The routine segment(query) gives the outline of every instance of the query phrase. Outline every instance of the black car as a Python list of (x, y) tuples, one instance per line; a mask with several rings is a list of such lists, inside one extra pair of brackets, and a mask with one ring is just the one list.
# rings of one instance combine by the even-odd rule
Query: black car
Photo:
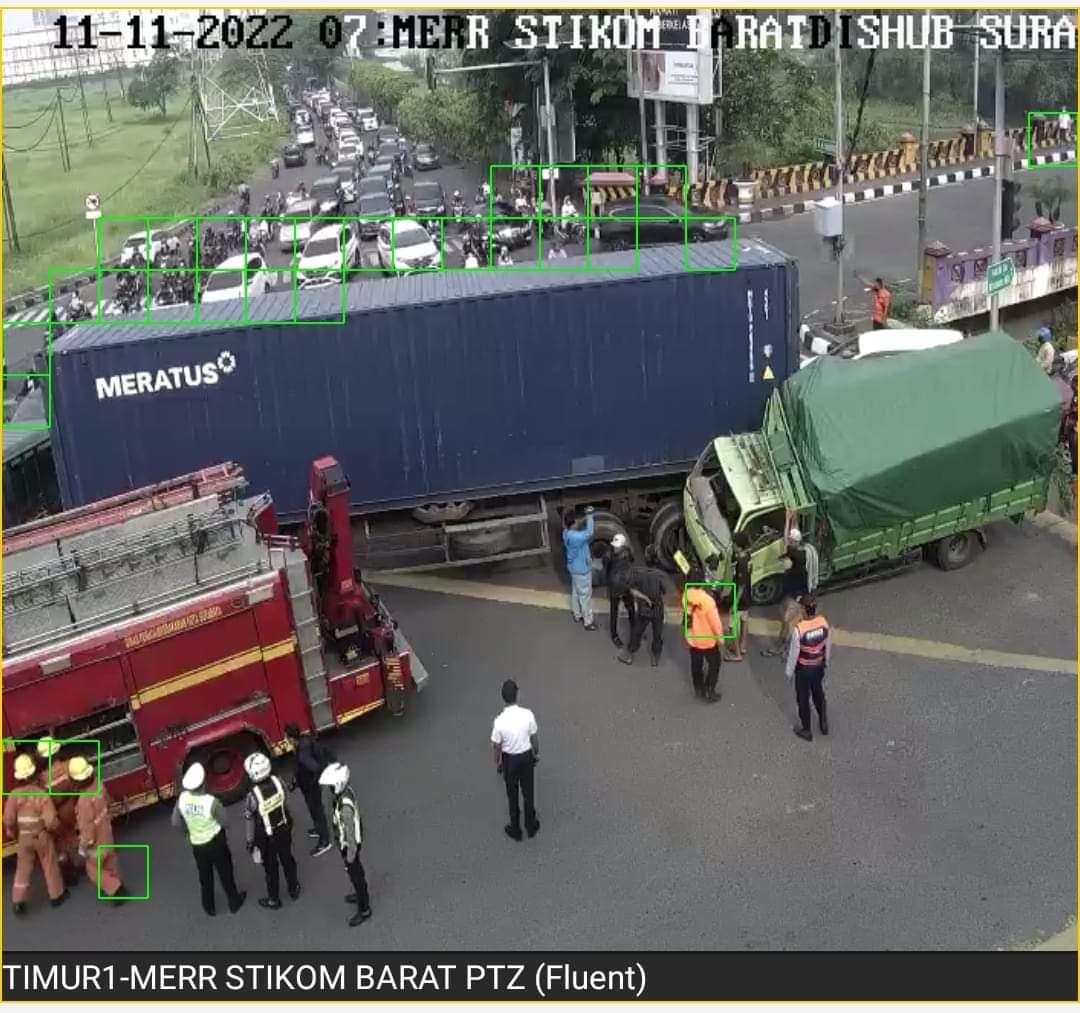
[(291, 167), (304, 166), (306, 163), (306, 155), (303, 147), (294, 143), (285, 145), (282, 149), (282, 162), (285, 167)]
[(413, 153), (412, 159), (414, 167), (418, 170), (429, 170), (439, 168), (441, 164), (439, 157), (433, 146), (425, 143), (422, 143), (417, 145)]
[(730, 219), (719, 219), (710, 209), (690, 206), (686, 209), (680, 201), (662, 196), (639, 196), (636, 208), (633, 199), (615, 201), (605, 206), (599, 223), (600, 241), (608, 249), (616, 250), (633, 248), (635, 244), (635, 216), (637, 220), (637, 246), (675, 243), (713, 241), (727, 239), (730, 232)]
[(344, 202), (344, 195), (341, 183), (337, 176), (327, 176), (315, 180), (309, 191), (309, 197), (317, 202), (318, 216), (332, 216), (342, 214)]
[[(490, 209), (487, 202), (476, 203), (470, 213), (471, 218), (467, 223), (467, 229), (484, 243), (493, 242), (496, 246), (505, 245), (512, 249), (529, 245), (533, 241), (535, 223), (533, 219), (525, 218), (509, 203), (504, 201), (492, 201)], [(493, 230), (493, 237), (488, 236), (489, 214), (494, 215)]]
[(369, 171), (368, 175), (384, 175), (389, 177), (396, 184), (400, 178), (400, 173), (398, 163), (393, 159), (381, 157), (374, 163)]
[(358, 198), (357, 212), (360, 217), (359, 223), (359, 233), (362, 239), (368, 240), (376, 238), (382, 221), (395, 216), (395, 210), (387, 194), (383, 191), (379, 193), (366, 195), (361, 194)]
[(389, 195), (392, 185), (387, 176), (379, 174), (374, 174), (369, 173), (360, 180), (357, 187), (357, 193), (358, 199), (365, 197), (381, 194)]
[(414, 183), (411, 196), (411, 204), (417, 216), (443, 216), (446, 212), (446, 201), (442, 185), (437, 182), (424, 181)]

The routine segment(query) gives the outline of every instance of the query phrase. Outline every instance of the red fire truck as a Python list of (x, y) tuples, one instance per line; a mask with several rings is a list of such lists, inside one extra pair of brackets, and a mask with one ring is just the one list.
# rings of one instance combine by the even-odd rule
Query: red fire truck
[(11, 790), (14, 757), (44, 734), (70, 743), (61, 755), (79, 751), (97, 759), (118, 813), (173, 796), (185, 766), (197, 760), (206, 766), (209, 788), (231, 802), (244, 792), (243, 758), (256, 748), (281, 754), (284, 724), (328, 730), (382, 707), (402, 714), (412, 691), (422, 689), (429, 676), (383, 604), (354, 567), (348, 511), (348, 481), (337, 461), (327, 456), (311, 464), (308, 519), (297, 537), (279, 535), (270, 496), (248, 497), (241, 467), (225, 464), (15, 528), (3, 539), (3, 683), (4, 789)]

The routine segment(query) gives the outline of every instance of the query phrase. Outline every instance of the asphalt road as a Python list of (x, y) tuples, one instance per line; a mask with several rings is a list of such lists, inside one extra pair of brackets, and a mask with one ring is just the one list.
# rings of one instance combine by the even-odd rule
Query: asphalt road
[[(862, 647), (838, 647), (826, 685), (833, 734), (806, 744), (791, 735), (792, 699), (777, 661), (752, 653), (747, 663), (723, 666), (721, 703), (706, 707), (691, 696), (684, 649), (671, 625), (661, 668), (618, 665), (605, 630), (590, 634), (571, 624), (565, 610), (390, 587), (384, 595), (431, 671), (430, 686), (400, 721), (377, 714), (335, 734), (334, 747), (349, 764), (366, 816), (368, 843), (364, 853), (376, 916), (359, 929), (345, 927), (347, 880), (336, 853), (300, 860), (303, 896), (275, 914), (258, 908), (262, 875), (242, 853), (239, 814), (231, 810), (230, 840), (249, 904), (237, 915), (206, 918), (199, 909), (194, 863), (162, 804), (118, 824), (119, 842), (151, 844), (151, 900), (114, 910), (81, 885), (61, 912), (49, 909), (38, 878), (26, 917), (4, 919), (3, 947), (65, 949), (366, 948), (986, 949), (1024, 945), (1058, 932), (1076, 913), (1076, 677), (1067, 660), (1075, 656), (1075, 549), (1048, 532), (993, 526), (990, 549), (967, 568), (947, 575), (928, 566), (885, 582), (826, 596), (822, 609), (841, 631), (863, 631)], [(505, 795), (492, 767), (488, 735), (506, 676), (515, 676), (539, 720), (542, 757), (537, 773), (540, 834), (517, 845), (504, 837)], [(484, 572), (455, 573), (498, 600), (500, 584), (554, 590), (553, 578), (540, 564), (495, 565)], [(982, 663), (952, 660), (943, 643), (1039, 657), (983, 656)], [(134, 856), (123, 855), (124, 874), (134, 890), (142, 886)]]

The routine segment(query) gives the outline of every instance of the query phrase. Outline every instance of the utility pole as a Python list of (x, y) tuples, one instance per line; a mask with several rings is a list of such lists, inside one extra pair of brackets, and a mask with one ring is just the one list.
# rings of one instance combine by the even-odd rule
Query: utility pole
[(87, 139), (88, 148), (92, 148), (93, 144), (93, 139), (88, 109), (85, 94), (81, 69), (78, 57), (78, 50), (73, 51), (77, 80), (80, 96), (81, 110), (84, 123), (84, 127)]
[[(1002, 250), (1002, 202), (1003, 182), (1006, 168), (1005, 104), (1004, 83), (1004, 64), (1005, 52), (1003, 46), (999, 46), (995, 53), (995, 123), (994, 146), (995, 165), (992, 244), (993, 243), (992, 263), (997, 263), (1001, 260)], [(999, 295), (995, 293), (990, 296), (990, 329), (997, 329), (999, 325)]]
[(16, 225), (14, 204), (6, 168), (6, 160), (2, 160), (2, 175), (4, 214), (9, 247), (16, 252), (21, 252)]
[(101, 52), (99, 49), (98, 54), (99, 71), (102, 83), (106, 109), (107, 119), (109, 123), (113, 123), (113, 115), (111, 109), (111, 103), (108, 90), (107, 76)]
[[(977, 33), (974, 37), (973, 74), (973, 111), (974, 143), (975, 149), (972, 156), (977, 158), (980, 149), (979, 144), (979, 94), (980, 72), (980, 58), (981, 38)], [(975, 11), (975, 24), (979, 24), (979, 12)]]
[(543, 80), (545, 109), (547, 150), (549, 170), (551, 214), (554, 218), (557, 214), (556, 201), (556, 189), (554, 164), (556, 161), (554, 139), (554, 128), (551, 101), (549, 66), (549, 60), (545, 57), (542, 62), (543, 66)]
[(920, 148), (920, 186), (918, 198), (918, 232), (915, 277), (920, 279), (922, 272), (922, 263), (927, 240), (926, 233), (928, 178), (928, 154), (930, 109), (931, 49), (929, 45), (925, 45), (923, 50), (922, 121)]
[(63, 109), (63, 100), (60, 88), (57, 88), (57, 98), (56, 98), (59, 116), (58, 127), (58, 138), (62, 167), (67, 172), (71, 171), (70, 155), (67, 143), (66, 127)]
[(644, 81), (643, 52), (639, 49), (637, 53), (639, 95), (638, 99), (639, 109), (639, 120), (642, 172), (642, 178), (645, 194), (650, 195), (649, 173), (646, 165), (648, 161), (646, 104), (644, 94)]
[[(840, 30), (839, 11), (834, 11), (833, 42), (835, 57), (835, 159), (837, 171), (836, 198), (838, 202), (842, 221), (844, 201), (844, 175), (845, 165), (842, 72), (842, 59), (840, 43)], [(836, 299), (834, 317), (834, 324), (838, 333), (842, 333), (845, 326), (844, 301), (844, 262), (841, 253), (843, 246), (843, 234), (841, 233), (837, 250)]]

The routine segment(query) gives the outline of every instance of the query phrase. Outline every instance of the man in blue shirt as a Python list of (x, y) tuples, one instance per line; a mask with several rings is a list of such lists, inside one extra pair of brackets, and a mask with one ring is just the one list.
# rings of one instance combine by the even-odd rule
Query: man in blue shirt
[(568, 510), (565, 516), (563, 537), (567, 566), (571, 582), (571, 608), (574, 622), (583, 623), (586, 630), (594, 631), (598, 628), (593, 619), (592, 602), (592, 563), (589, 544), (594, 532), (593, 509), (590, 505), (583, 512)]

